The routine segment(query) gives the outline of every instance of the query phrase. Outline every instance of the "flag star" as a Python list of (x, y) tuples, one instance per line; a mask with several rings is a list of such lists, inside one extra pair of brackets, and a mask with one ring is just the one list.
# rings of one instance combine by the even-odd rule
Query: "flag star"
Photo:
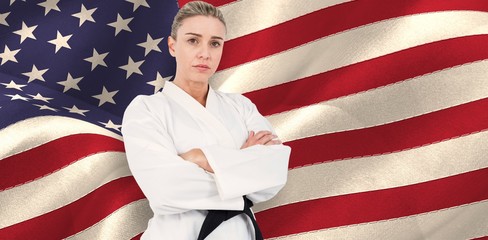
[(101, 54), (100, 55), (94, 47), (92, 57), (86, 58), (83, 60), (90, 62), (91, 64), (91, 70), (93, 71), (96, 66), (101, 65), (107, 67), (106, 62), (105, 64), (104, 59), (108, 54), (108, 52)]
[(95, 23), (95, 21), (92, 16), (92, 15), (97, 8), (94, 8), (87, 10), (83, 4), (81, 6), (81, 11), (77, 13), (71, 15), (74, 17), (75, 17), (79, 18), (80, 22), (79, 23), (80, 28), (82, 24), (86, 21), (90, 21)]
[(114, 95), (117, 94), (118, 90), (110, 92), (108, 92), (104, 85), (103, 88), (102, 93), (98, 95), (94, 95), (93, 97), (99, 99), (100, 101), (98, 106), (100, 107), (102, 105), (107, 102), (111, 103), (116, 104), (114, 100), (113, 99)]
[(32, 105), (39, 107), (39, 110), (48, 110), (56, 112), (60, 110), (53, 108), (52, 108), (48, 106), (44, 105), (34, 104)]
[(144, 42), (137, 44), (139, 46), (144, 48), (145, 50), (145, 55), (143, 56), (147, 56), (148, 53), (153, 50), (155, 51), (162, 52), (158, 45), (162, 40), (164, 38), (152, 39), (152, 38), (148, 33), (146, 42)]
[(69, 108), (67, 107), (63, 107), (64, 109), (69, 110), (70, 113), (75, 113), (85, 116), (87, 116), (83, 113), (90, 111), (88, 110), (84, 110), (77, 108), (74, 104), (73, 107)]
[(65, 81), (61, 81), (57, 83), (64, 86), (64, 88), (63, 93), (69, 90), (69, 89), (73, 89), (80, 90), (78, 84), (82, 79), (84, 77), (77, 78), (73, 78), (68, 72), (67, 78)]
[(138, 62), (134, 62), (130, 56), (129, 55), (128, 63), (129, 64), (118, 67), (128, 72), (126, 74), (126, 79), (127, 79), (134, 73), (136, 73), (142, 75), (142, 73), (139, 68), (141, 64), (142, 65), (144, 61), (144, 60)]
[(36, 40), (36, 38), (33, 33), (33, 32), (37, 27), (39, 25), (36, 25), (29, 27), (23, 22), (22, 23), (22, 27), (21, 29), (14, 32), (15, 34), (20, 35), (21, 39), (20, 38), (20, 43), (22, 43), (25, 39), (30, 38)]
[(1, 13), (0, 16), (0, 24), (7, 26), (9, 26), (9, 25), (6, 20), (7, 16), (11, 13), (9, 12), (5, 12), (7, 13)]
[(26, 94), (31, 97), (35, 100), (43, 101), (47, 103), (49, 103), (49, 100), (52, 100), (53, 98), (44, 97), (39, 93), (36, 95), (34, 95)]
[(157, 72), (157, 76), (155, 80), (146, 83), (155, 87), (154, 89), (154, 93), (158, 92), (160, 90), (164, 87), (166, 81), (167, 81), (173, 77), (171, 76), (164, 78), (161, 76), (159, 72)]
[(38, 80), (42, 81), (46, 82), (45, 81), (42, 75), (47, 71), (50, 69), (48, 69), (38, 70), (36, 66), (34, 64), (31, 72), (21, 73), (24, 75), (29, 77), (28, 83), (29, 83), (37, 79)]
[(147, 0), (125, 0), (128, 2), (132, 3), (134, 5), (133, 7), (133, 11), (134, 13), (136, 9), (137, 10), (138, 7), (143, 6), (150, 8), (150, 7), (146, 1)]
[(3, 53), (0, 53), (0, 58), (2, 58), (0, 65), (2, 65), (7, 62), (10, 61), (18, 63), (17, 58), (16, 60), (15, 56), (20, 50), (21, 49), (14, 50), (10, 50), (6, 44)]
[(59, 31), (57, 31), (57, 36), (55, 39), (48, 41), (50, 43), (56, 46), (55, 49), (55, 53), (61, 49), (63, 47), (70, 49), (72, 48), (68, 45), (68, 40), (71, 38), (72, 34), (64, 36), (63, 37)]
[(115, 37), (120, 31), (125, 30), (131, 32), (132, 32), (128, 25), (133, 18), (134, 17), (130, 18), (124, 19), (119, 15), (121, 14), (117, 14), (117, 21), (108, 24), (108, 25), (115, 28)]
[(108, 128), (116, 130), (120, 132), (121, 125), (114, 124), (110, 119), (107, 123), (102, 122), (98, 122), (104, 125), (106, 129), (107, 128)]
[(59, 7), (57, 5), (60, 0), (46, 0), (45, 2), (39, 3), (37, 4), (40, 6), (45, 8), (45, 15), (46, 15), (52, 10), (60, 11)]
[(12, 89), (16, 89), (20, 91), (24, 91), (20, 88), (27, 86), (28, 85), (23, 85), (17, 84), (13, 81), (11, 79), (10, 83), (6, 84), (7, 83), (3, 83), (1, 84), (7, 87), (5, 88)]
[(17, 94), (13, 95), (11, 95), (5, 94), (5, 96), (11, 97), (11, 101), (16, 100), (22, 100), (27, 102), (28, 100), (29, 102), (29, 99), (25, 97), (23, 97)]

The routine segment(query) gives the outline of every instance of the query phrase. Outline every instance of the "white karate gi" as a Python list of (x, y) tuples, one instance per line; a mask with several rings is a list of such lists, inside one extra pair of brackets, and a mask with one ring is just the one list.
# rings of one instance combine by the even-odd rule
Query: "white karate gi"
[[(129, 166), (137, 182), (148, 199), (154, 215), (141, 239), (186, 240), (196, 240), (208, 209), (242, 210), (244, 205), (242, 196), (246, 195), (254, 203), (265, 201), (273, 197), (286, 183), (290, 147), (283, 145), (257, 145), (240, 150), (247, 139), (249, 131), (273, 130), (270, 124), (257, 110), (254, 104), (242, 95), (223, 93), (209, 89), (205, 107), (171, 82), (166, 82), (163, 91), (150, 96), (138, 96), (131, 103), (124, 114), (122, 130)], [(241, 214), (222, 223), (207, 239), (220, 239), (245, 240), (254, 239), (254, 230), (251, 222), (245, 214)], [(208, 173), (195, 164), (182, 159), (178, 155), (194, 148), (201, 148), (215, 173)]]

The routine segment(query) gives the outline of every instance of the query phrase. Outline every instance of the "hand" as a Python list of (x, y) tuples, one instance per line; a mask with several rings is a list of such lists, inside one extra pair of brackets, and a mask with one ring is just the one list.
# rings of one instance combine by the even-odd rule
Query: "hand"
[(204, 169), (205, 171), (213, 173), (213, 170), (209, 164), (207, 159), (205, 155), (201, 149), (197, 148), (196, 148), (182, 154), (178, 155), (185, 160), (192, 162), (196, 164), (200, 167)]
[(275, 145), (283, 143), (279, 139), (275, 139), (278, 137), (277, 136), (272, 134), (272, 132), (268, 131), (259, 131), (258, 133), (254, 133), (254, 131), (250, 131), (248, 138), (245, 143), (241, 146), (241, 150), (242, 149), (256, 145), (260, 144), (261, 145)]

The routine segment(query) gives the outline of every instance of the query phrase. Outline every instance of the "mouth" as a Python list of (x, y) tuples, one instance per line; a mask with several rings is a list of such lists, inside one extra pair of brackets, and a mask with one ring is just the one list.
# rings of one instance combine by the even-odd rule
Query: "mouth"
[(211, 68), (207, 65), (203, 64), (200, 64), (192, 66), (200, 70), (207, 70)]

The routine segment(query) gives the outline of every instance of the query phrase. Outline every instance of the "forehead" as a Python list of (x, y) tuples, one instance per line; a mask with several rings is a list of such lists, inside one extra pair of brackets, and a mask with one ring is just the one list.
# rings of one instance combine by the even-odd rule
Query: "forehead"
[(219, 37), (224, 38), (226, 30), (224, 24), (218, 19), (214, 17), (210, 16), (206, 16), (198, 15), (200, 16), (195, 16), (187, 18), (183, 20), (181, 25), (177, 32), (177, 35), (184, 35), (187, 33), (194, 33), (199, 34), (203, 36), (215, 36)]

